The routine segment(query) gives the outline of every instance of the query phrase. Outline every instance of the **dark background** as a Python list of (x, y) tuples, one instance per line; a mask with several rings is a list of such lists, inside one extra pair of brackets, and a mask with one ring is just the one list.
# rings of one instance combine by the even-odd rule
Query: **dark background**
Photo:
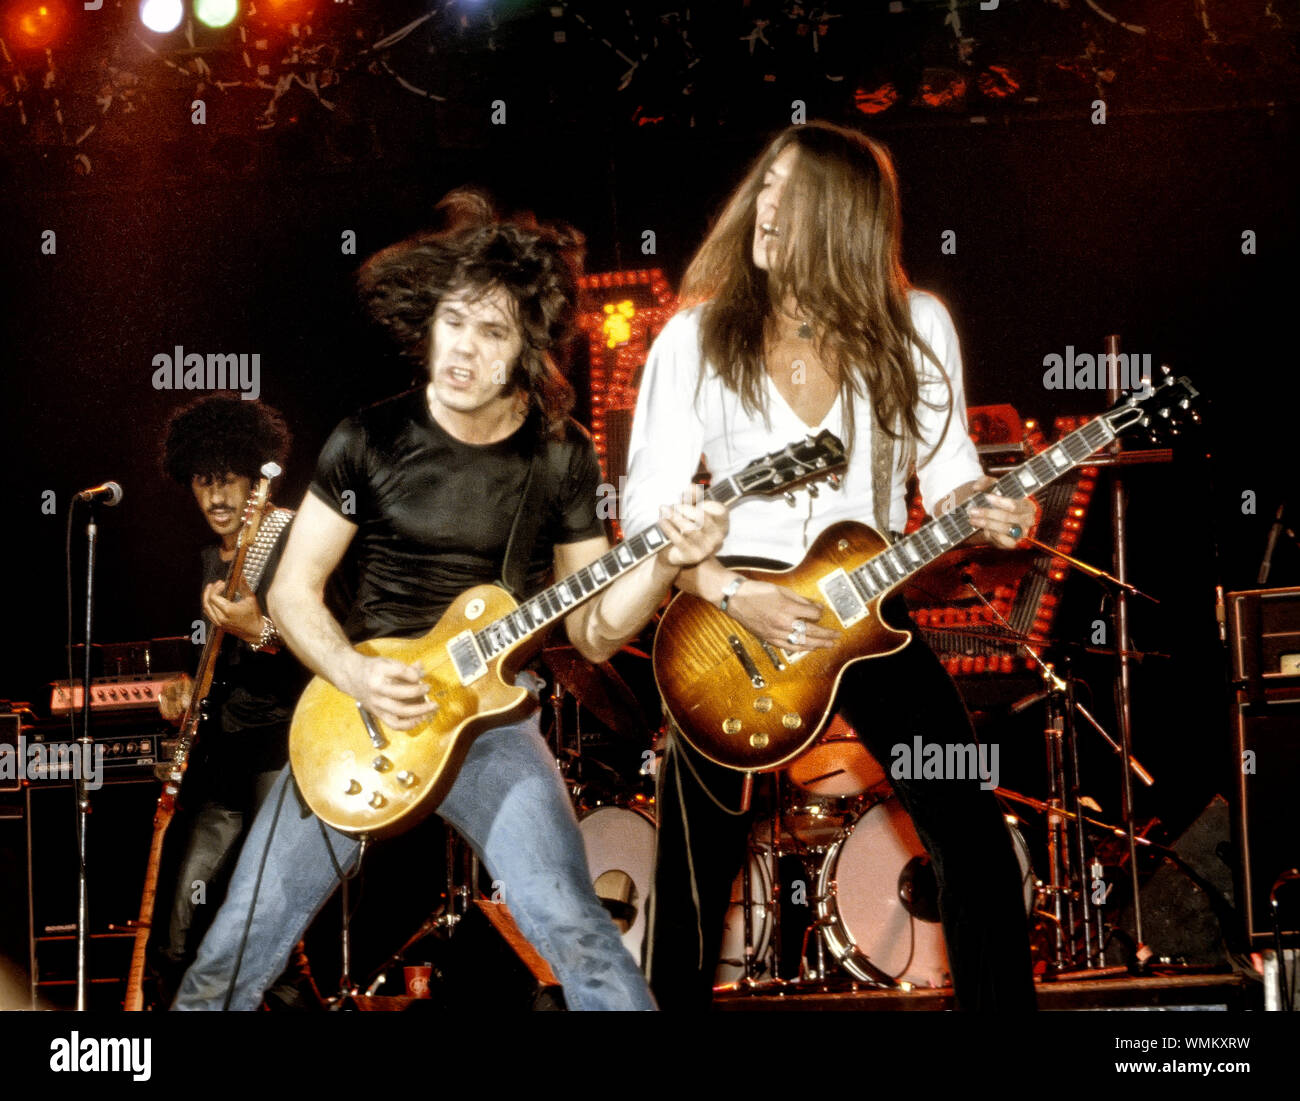
[[(962, 337), (969, 404), (1006, 402), (1038, 420), (1104, 409), (1104, 392), (1045, 391), (1043, 356), (1101, 349), (1106, 333), (1195, 379), (1209, 424), (1172, 464), (1129, 474), (1130, 578), (1163, 603), (1133, 605), (1134, 644), (1172, 656), (1147, 659), (1135, 669), (1135, 751), (1159, 781), (1138, 806), (1178, 829), (1232, 781), (1223, 658), (1214, 623), (1214, 586), (1252, 588), (1274, 509), (1295, 495), (1294, 266), (1297, 253), (1293, 31), (1284, 35), (1278, 98), (1247, 58), (1239, 68), (1257, 82), (1195, 83), (1176, 52), (1120, 55), (1105, 125), (1092, 124), (1088, 83), (1062, 91), (1037, 69), (1041, 103), (966, 103), (927, 113), (902, 78), (903, 105), (874, 118), (853, 110), (853, 95), (890, 67), (920, 74), (930, 53), (948, 48), (931, 5), (913, 5), (916, 44), (863, 37), (856, 77), (833, 87), (791, 64), (769, 82), (724, 26), (693, 25), (705, 73), (685, 96), (674, 63), (620, 92), (607, 50), (568, 17), (570, 55), (556, 61), (541, 5), (502, 5), (493, 48), (468, 33), (427, 66), (446, 103), (375, 93), (373, 73), (342, 84), (348, 118), (330, 119), (307, 104), (266, 133), (249, 128), (234, 103), (210, 93), (208, 127), (189, 123), (189, 87), (160, 87), (136, 116), (106, 118), (90, 176), (66, 172), (66, 150), (10, 129), (1, 168), (0, 251), (8, 271), (0, 400), (8, 616), (0, 694), (47, 712), (49, 681), (65, 675), (65, 522), (72, 493), (112, 477), (126, 489), (121, 507), (102, 512), (96, 639), (115, 642), (186, 633), (197, 612), (197, 552), (208, 531), (188, 493), (164, 480), (156, 465), (162, 423), (189, 395), (152, 389), (153, 355), (172, 350), (261, 353), (261, 398), (284, 412), (296, 441), (277, 499), (296, 505), (326, 434), (348, 412), (406, 387), (412, 376), (359, 317), (351, 282), (362, 258), (428, 223), (434, 202), (451, 187), (477, 182), (505, 206), (575, 223), (588, 236), (588, 271), (659, 266), (675, 287), (710, 218), (767, 136), (790, 122), (790, 101), (803, 93), (810, 114), (858, 125), (890, 145), (903, 186), (905, 262), (914, 282), (946, 299)], [(1033, 717), (1002, 735), (1003, 778), (1041, 795), (1041, 740)], [(980, 42), (1021, 56), (1046, 47), (1040, 5), (1006, 5), (1000, 30)], [(1061, 637), (1086, 642), (1100, 590), (1072, 576), (1057, 627)], [(1085, 750), (1090, 788), (1110, 819), (1119, 816), (1115, 769), (1105, 755)], [(1088, 518), (1081, 556), (1110, 566), (1104, 476)], [(1096, 658), (1080, 667), (1102, 721), (1112, 721), (1110, 665)], [(1281, 541), (1269, 584), (1300, 584), (1300, 552)], [(77, 520), (73, 556), (75, 618), (81, 622), (82, 524)], [(1168, 16), (1168, 41), (1192, 49), (1167, 4), (1142, 9)], [(847, 54), (853, 41), (845, 23), (827, 38)], [(491, 100), (507, 101), (506, 125), (490, 125)], [(956, 231), (957, 255), (940, 254), (943, 231)], [(340, 254), (343, 231), (356, 232), (357, 255)], [(57, 233), (56, 255), (40, 253), (42, 231)], [(1256, 232), (1257, 254), (1242, 255), (1243, 231)], [(656, 254), (641, 254), (643, 231), (655, 231)], [(1107, 28), (1075, 23), (1069, 32), (1105, 35)], [(41, 511), (43, 492), (54, 491), (56, 514)], [(750, 5), (718, 6), (739, 19)]]

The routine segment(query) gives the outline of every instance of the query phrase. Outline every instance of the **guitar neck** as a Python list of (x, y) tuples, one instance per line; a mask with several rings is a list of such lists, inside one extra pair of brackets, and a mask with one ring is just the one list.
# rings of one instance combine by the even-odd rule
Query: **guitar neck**
[[(986, 493), (980, 492), (939, 518), (930, 521), (853, 572), (852, 576), (864, 599), (871, 600), (917, 573), (972, 535), (976, 529), (970, 519), (969, 510), (987, 503)], [(1004, 475), (987, 492), (1014, 499), (1027, 497), (1085, 461), (1117, 435), (1105, 418), (1099, 417), (1076, 430), (1032, 459)]]
[[(616, 545), (593, 562), (523, 602), (513, 611), (473, 633), (484, 661), (533, 636), (539, 634), (611, 585), (614, 581), (663, 549), (670, 541), (657, 523)], [(710, 487), (701, 497), (701, 501), (715, 501), (729, 508), (747, 493), (739, 475), (722, 480)]]

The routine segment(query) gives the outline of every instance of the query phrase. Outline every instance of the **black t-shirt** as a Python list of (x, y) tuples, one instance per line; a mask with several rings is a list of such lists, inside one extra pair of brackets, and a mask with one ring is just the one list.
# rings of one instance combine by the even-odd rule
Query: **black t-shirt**
[[(476, 446), (457, 440), (438, 425), (428, 410), (425, 390), (418, 389), (377, 404), (342, 422), (327, 441), (319, 458), (310, 492), (359, 529), (351, 547), (357, 573), (355, 594), (343, 627), (352, 642), (384, 636), (418, 636), (428, 631), (454, 599), (469, 587), (499, 580), (509, 534), (520, 504), (532, 456), (543, 444), (536, 409), (518, 431), (500, 442)], [(600, 469), (590, 436), (570, 419), (561, 445), (560, 478), (548, 477), (539, 531), (530, 556), (526, 588), (530, 594), (545, 585), (552, 567), (554, 547), (605, 534), (597, 512)]]
[[(297, 700), (310, 675), (283, 645), (278, 653), (256, 652), (245, 641), (226, 634), (214, 673), (212, 721), (200, 736), (200, 744), (211, 755), (240, 761), (238, 772), (244, 774), (282, 767), (287, 760), (287, 730)], [(202, 584), (225, 580), (230, 564), (221, 560), (219, 546), (211, 545), (202, 549)], [(269, 557), (254, 594), (265, 611), (266, 597), (288, 535), (286, 526)]]

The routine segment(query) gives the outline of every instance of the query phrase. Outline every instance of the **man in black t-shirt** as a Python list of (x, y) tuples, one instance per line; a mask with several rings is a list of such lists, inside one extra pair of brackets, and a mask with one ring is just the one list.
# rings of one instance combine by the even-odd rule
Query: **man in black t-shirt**
[[(253, 590), (243, 587), (234, 601), (222, 596), (250, 492), (264, 462), (285, 463), (290, 435), (279, 413), (271, 407), (221, 394), (202, 398), (176, 413), (168, 422), (161, 461), (168, 476), (191, 491), (207, 523), (221, 542), (202, 548), (202, 608), (208, 629), (221, 628), (225, 633), (208, 700), (209, 717), (202, 728), (182, 789), (182, 810), (168, 836), (168, 859), (175, 888), (159, 896), (171, 904), (155, 916), (155, 952), (161, 1005), (169, 1003), (221, 900), (245, 830), (287, 759), (288, 723), (308, 675), (282, 643), (263, 607), (284, 545), (281, 537), (271, 545)], [(294, 972), (276, 985), (268, 1004), (306, 1009), (316, 997), (302, 955), (296, 955)], [(192, 700), (194, 680), (186, 674), (165, 685), (158, 702), (163, 717), (179, 724)], [(269, 509), (261, 531), (268, 544), (289, 513), (274, 519)]]
[[(593, 562), (609, 549), (597, 513), (599, 470), (590, 439), (567, 415), (573, 393), (549, 355), (567, 333), (576, 290), (576, 235), (526, 222), (496, 223), (479, 200), (461, 194), (449, 203), (453, 224), (442, 234), (421, 236), (378, 255), (362, 269), (362, 291), (372, 311), (427, 368), (428, 384), (363, 411), (342, 424), (324, 446), (310, 490), (300, 509), (268, 603), (283, 635), (301, 660), (393, 729), (414, 730), (436, 710), (424, 668), (356, 652), (352, 643), (377, 636), (423, 636), (465, 587), (498, 579), (534, 454), (544, 454), (538, 533), (528, 556), (526, 589), (536, 588), (550, 570), (561, 578)], [(528, 718), (479, 735), (437, 812), (468, 839), (501, 889), (516, 923), (559, 977), (570, 1009), (653, 1009), (645, 981), (592, 888), (581, 837), (563, 783), (539, 733), (535, 709)], [(286, 773), (255, 823), (227, 899), (182, 986), (176, 1008), (253, 1008), (297, 936), (358, 858), (359, 841), (300, 814)], [(719, 506), (682, 504), (660, 520), (669, 545), (564, 618), (568, 638), (590, 661), (604, 661), (645, 623), (682, 567), (716, 552), (726, 531), (725, 515)], [(355, 597), (342, 625), (326, 609), (323, 592), (330, 575), (351, 549), (360, 575)]]

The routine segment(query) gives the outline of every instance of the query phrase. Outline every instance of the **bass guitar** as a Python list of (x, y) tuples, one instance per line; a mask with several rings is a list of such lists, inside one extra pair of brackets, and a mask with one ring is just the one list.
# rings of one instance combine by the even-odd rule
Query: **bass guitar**
[[(157, 770), (164, 783), (154, 814), (153, 830), (124, 1003), (125, 1011), (141, 1011), (144, 1007), (143, 987), (147, 946), (151, 930), (164, 837), (172, 821), (182, 781), (207, 711), (217, 659), (226, 633), (220, 627), (209, 628), (196, 673), (191, 700), (182, 721), (170, 761)], [(261, 477), (249, 497), (237, 540), (237, 548), (225, 581), (223, 596), (230, 601), (241, 588), (255, 589), (276, 539), (293, 515), (292, 510), (276, 509), (266, 518), (271, 481), (282, 472), (276, 463), (266, 463), (261, 469)]]
[[(653, 648), (653, 670), (666, 709), (689, 745), (716, 764), (748, 773), (779, 768), (803, 753), (817, 738), (828, 719), (844, 668), (852, 663), (897, 652), (911, 640), (911, 632), (894, 628), (880, 618), (880, 607), (886, 596), (975, 531), (967, 512), (986, 500), (983, 492), (893, 544), (865, 524), (841, 521), (822, 532), (800, 564), (784, 571), (745, 569), (736, 571), (749, 578), (782, 586), (825, 608), (817, 624), (842, 632), (833, 648), (799, 651), (773, 646), (749, 633), (735, 619), (694, 595), (677, 594), (662, 617)], [(1158, 389), (1137, 392), (1003, 477), (988, 491), (1009, 498), (1024, 498), (1086, 460), (1129, 428), (1173, 425), (1197, 395), (1188, 378), (1168, 379)]]
[[(346, 832), (385, 837), (410, 827), (434, 810), (449, 791), (472, 742), (481, 732), (522, 718), (530, 706), (526, 690), (514, 684), (515, 675), (535, 653), (551, 626), (669, 544), (657, 524), (617, 545), (589, 565), (519, 604), (497, 584), (479, 585), (459, 595), (428, 634), (418, 639), (383, 638), (357, 645), (358, 653), (422, 665), (431, 686), (427, 697), (440, 706), (423, 724), (409, 731), (392, 730), (351, 697), (319, 676), (311, 681), (297, 704), (290, 731), (290, 762), (300, 790), (313, 811), (325, 822)], [(747, 495), (782, 493), (807, 482), (827, 478), (846, 466), (843, 446), (833, 434), (826, 431), (748, 464), (743, 470), (712, 485), (702, 498), (730, 506)]]

